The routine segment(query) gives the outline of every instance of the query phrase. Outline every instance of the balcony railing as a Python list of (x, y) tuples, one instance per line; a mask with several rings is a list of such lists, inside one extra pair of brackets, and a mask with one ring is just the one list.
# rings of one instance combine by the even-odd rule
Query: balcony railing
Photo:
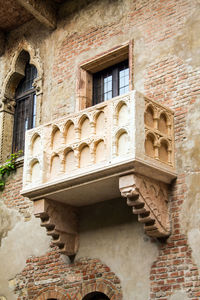
[(133, 91), (126, 94), (112, 99), (81, 111), (30, 130), (26, 131), (23, 187), (22, 194), (34, 200), (42, 197), (79, 206), (120, 196), (119, 190), (116, 186), (119, 176), (133, 172), (144, 175), (163, 182), (168, 183), (175, 177), (174, 168), (174, 142), (173, 111), (145, 97), (140, 93)]

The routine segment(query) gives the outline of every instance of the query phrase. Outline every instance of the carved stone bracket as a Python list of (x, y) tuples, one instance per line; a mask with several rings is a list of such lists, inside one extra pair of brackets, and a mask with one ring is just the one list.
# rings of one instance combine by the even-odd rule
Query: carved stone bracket
[(127, 198), (127, 204), (132, 207), (133, 213), (138, 215), (138, 221), (144, 224), (144, 227), (146, 234), (152, 237), (162, 237), (169, 236), (170, 232), (170, 226), (168, 208), (168, 192), (167, 185), (149, 178), (135, 174), (129, 174), (131, 175), (126, 175), (119, 178), (119, 187), (122, 197)]
[(78, 222), (77, 211), (74, 207), (66, 205), (62, 203), (57, 202), (46, 199), (42, 199), (34, 201), (34, 212), (35, 216), (41, 218), (41, 226), (46, 228), (48, 235), (52, 236), (53, 240), (52, 239), (53, 244), (59, 247), (61, 253), (66, 255), (71, 256), (76, 254), (78, 249)]
[(14, 108), (16, 104), (15, 100), (13, 99), (7, 98), (9, 97), (4, 96), (0, 102), (0, 111), (5, 111), (9, 113), (14, 114)]
[(34, 80), (33, 85), (34, 89), (35, 87), (36, 94), (38, 97), (41, 93), (42, 95), (42, 77), (38, 77)]

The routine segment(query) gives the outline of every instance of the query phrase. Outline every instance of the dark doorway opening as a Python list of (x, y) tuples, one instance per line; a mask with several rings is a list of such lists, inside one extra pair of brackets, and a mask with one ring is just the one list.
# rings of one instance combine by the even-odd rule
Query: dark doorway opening
[(104, 293), (98, 292), (94, 292), (90, 293), (85, 296), (84, 297), (82, 300), (110, 300)]

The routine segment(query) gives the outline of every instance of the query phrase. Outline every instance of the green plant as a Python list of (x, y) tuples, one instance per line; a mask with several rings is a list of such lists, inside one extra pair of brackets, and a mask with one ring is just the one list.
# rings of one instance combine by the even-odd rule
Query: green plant
[(21, 150), (16, 153), (11, 154), (9, 160), (8, 158), (4, 164), (0, 166), (0, 190), (3, 190), (5, 186), (5, 181), (6, 179), (10, 174), (12, 172), (16, 169), (16, 160), (20, 155), (21, 157), (22, 152)]

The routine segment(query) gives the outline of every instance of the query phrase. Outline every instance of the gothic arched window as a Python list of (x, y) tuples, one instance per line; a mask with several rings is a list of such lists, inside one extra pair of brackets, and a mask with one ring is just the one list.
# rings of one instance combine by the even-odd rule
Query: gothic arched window
[(36, 107), (36, 95), (35, 91), (33, 87), (33, 82), (37, 75), (37, 70), (35, 66), (27, 63), (25, 69), (25, 75), (19, 83), (16, 89), (15, 98), (16, 103), (14, 119), (13, 140), (13, 152), (16, 152), (20, 150), (24, 151), (25, 135), (25, 130), (35, 127)]

